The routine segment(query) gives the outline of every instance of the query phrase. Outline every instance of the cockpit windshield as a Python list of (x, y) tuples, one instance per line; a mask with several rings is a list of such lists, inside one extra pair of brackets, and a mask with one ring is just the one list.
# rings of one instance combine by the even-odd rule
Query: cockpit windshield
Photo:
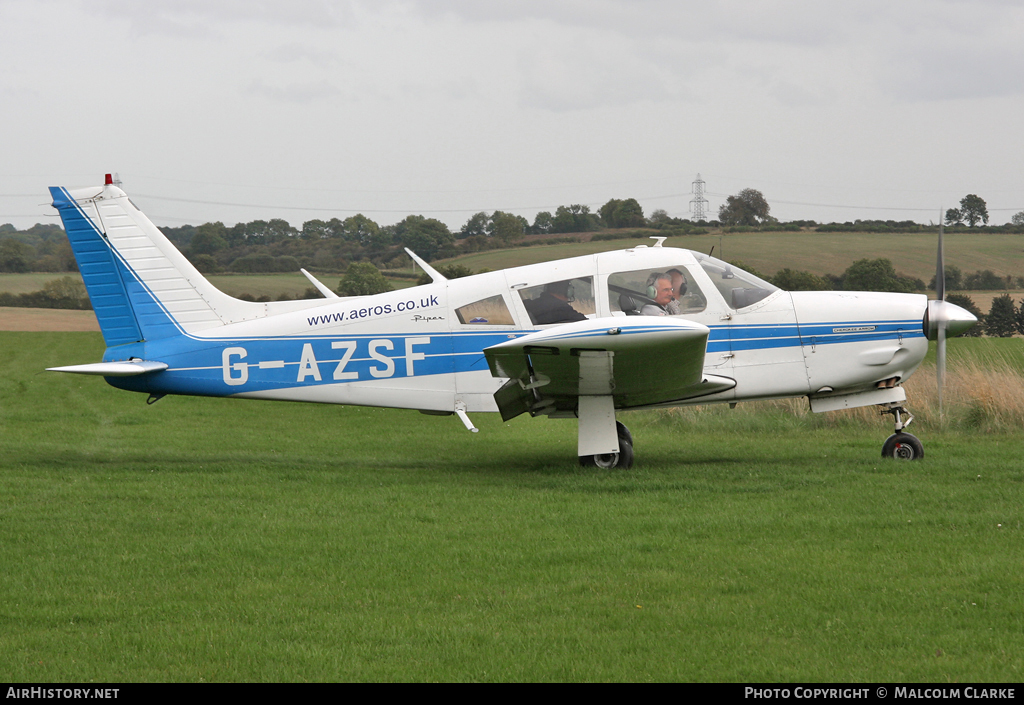
[(699, 263), (726, 300), (727, 304), (734, 309), (740, 309), (751, 305), (767, 297), (779, 289), (775, 286), (745, 271), (711, 256), (694, 253)]

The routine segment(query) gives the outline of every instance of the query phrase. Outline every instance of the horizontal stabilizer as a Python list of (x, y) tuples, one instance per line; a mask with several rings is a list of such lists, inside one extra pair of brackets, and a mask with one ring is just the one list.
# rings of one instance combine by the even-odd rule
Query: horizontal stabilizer
[(46, 370), (60, 372), (101, 376), (108, 377), (122, 377), (135, 376), (164, 370), (168, 368), (167, 363), (153, 361), (133, 360), (135, 361), (107, 362), (49, 368)]

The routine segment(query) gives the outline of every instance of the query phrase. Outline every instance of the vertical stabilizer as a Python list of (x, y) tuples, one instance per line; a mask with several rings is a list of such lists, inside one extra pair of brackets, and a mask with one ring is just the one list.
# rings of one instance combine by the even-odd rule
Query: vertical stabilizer
[(58, 209), (107, 344), (111, 346), (184, 334), (194, 334), (229, 323), (265, 316), (266, 307), (234, 299), (215, 288), (170, 242), (118, 187), (108, 182), (105, 186), (73, 190), (57, 187), (50, 187), (54, 207)]

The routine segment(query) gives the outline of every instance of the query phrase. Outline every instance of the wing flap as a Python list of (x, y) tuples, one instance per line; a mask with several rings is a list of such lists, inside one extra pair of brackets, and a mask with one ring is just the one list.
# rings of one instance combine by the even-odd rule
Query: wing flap
[(614, 396), (615, 408), (630, 408), (668, 402), (707, 393), (703, 367), (709, 328), (691, 321), (658, 317), (614, 317), (575, 322), (537, 332), (484, 349), (492, 375), (510, 379), (494, 396), (504, 418), (510, 418), (528, 410), (534, 414), (574, 410), (579, 396)]

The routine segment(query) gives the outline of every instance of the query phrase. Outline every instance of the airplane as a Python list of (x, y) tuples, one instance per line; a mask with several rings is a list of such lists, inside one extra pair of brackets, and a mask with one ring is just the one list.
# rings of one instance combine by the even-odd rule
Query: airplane
[[(812, 412), (823, 412), (872, 405), (893, 416), (894, 432), (883, 444), (882, 457), (911, 460), (923, 458), (922, 442), (904, 430), (911, 421), (902, 384), (924, 360), (930, 338), (938, 341), (940, 385), (944, 370), (945, 340), (977, 322), (968, 311), (947, 302), (941, 283), (937, 301), (918, 294), (834, 291), (790, 293), (711, 255), (654, 243), (448, 280), (410, 250), (406, 252), (433, 280), (422, 286), (361, 297), (340, 297), (304, 270), (323, 299), (258, 303), (238, 300), (218, 290), (190, 263), (107, 175), (104, 185), (79, 189), (50, 188), (107, 346), (102, 362), (49, 368), (53, 371), (103, 376), (113, 387), (148, 394), (147, 404), (170, 394), (388, 407), (458, 417), (469, 431), (478, 431), (468, 414), (497, 411), (505, 421), (523, 415), (578, 419), (578, 461), (585, 466), (628, 469), (634, 462), (633, 437), (615, 415), (623, 410), (807, 396)], [(937, 281), (944, 273), (940, 232)]]

